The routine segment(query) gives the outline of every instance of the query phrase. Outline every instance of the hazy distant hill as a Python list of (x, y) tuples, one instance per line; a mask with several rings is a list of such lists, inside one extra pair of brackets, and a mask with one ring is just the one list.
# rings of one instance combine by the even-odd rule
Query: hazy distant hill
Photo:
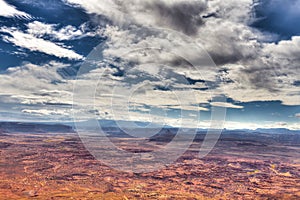
[[(243, 140), (250, 140), (254, 138), (259, 136), (261, 141), (268, 141), (272, 140), (277, 141), (284, 141), (294, 143), (300, 143), (300, 131), (281, 128), (277, 129), (262, 129), (250, 130), (246, 129), (238, 130), (228, 130), (224, 129), (220, 138), (222, 140), (230, 140), (234, 139)], [(76, 129), (73, 123), (63, 124), (30, 123), (14, 122), (0, 122), (0, 134), (11, 133), (72, 133), (76, 131)], [(111, 120), (100, 120), (99, 123), (101, 127), (108, 135), (117, 136), (122, 136), (126, 137), (130, 135), (128, 135), (118, 128), (118, 122)], [(166, 125), (160, 132), (152, 137), (151, 136), (151, 140), (171, 140), (177, 132), (179, 128), (173, 128)], [(145, 130), (149, 131), (149, 135), (151, 135), (151, 128), (154, 131), (158, 131), (155, 129), (161, 126), (153, 124), (148, 128), (148, 123), (144, 122), (133, 122), (133, 123), (137, 125), (135, 131), (139, 131), (144, 133)], [(207, 129), (198, 129), (198, 133), (195, 139), (198, 140), (203, 140), (207, 133)], [(98, 130), (94, 127), (89, 127), (89, 122), (81, 122), (81, 128), (86, 128), (86, 130)], [(121, 121), (121, 124), (126, 125), (126, 121)], [(128, 124), (132, 125), (132, 121)], [(130, 125), (129, 128), (130, 131)]]
[(47, 132), (54, 133), (69, 133), (74, 132), (73, 128), (70, 126), (59, 124), (50, 124), (30, 123), (10, 122), (0, 122), (0, 133), (19, 133), (17, 132), (24, 133), (49, 133)]
[(274, 128), (270, 129), (256, 129), (255, 132), (263, 133), (278, 134), (299, 134), (300, 132), (299, 130), (291, 130), (283, 128)]

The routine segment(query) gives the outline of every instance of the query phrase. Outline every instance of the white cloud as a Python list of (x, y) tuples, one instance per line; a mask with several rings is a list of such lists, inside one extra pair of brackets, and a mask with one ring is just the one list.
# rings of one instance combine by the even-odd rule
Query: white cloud
[(37, 21), (33, 21), (35, 22), (32, 22), (27, 25), (28, 29), (27, 31), (28, 33), (37, 37), (40, 37), (45, 35), (46, 34), (51, 34), (55, 29), (55, 25), (53, 24), (47, 24)]
[(277, 122), (267, 122), (263, 121), (262, 123), (252, 122), (244, 122), (230, 121), (226, 121), (224, 127), (225, 128), (230, 130), (230, 129), (234, 130), (235, 129), (245, 129), (254, 130), (260, 128), (270, 129), (275, 128), (284, 128), (292, 130), (300, 130), (300, 123), (295, 123)]
[(41, 66), (28, 63), (18, 67), (9, 68), (6, 73), (0, 74), (0, 84), (2, 89), (0, 92), (1, 101), (4, 103), (10, 103), (6, 108), (10, 113), (14, 113), (14, 118), (20, 116), (20, 120), (36, 119), (39, 120), (57, 120), (58, 118), (62, 120), (71, 120), (72, 112), (72, 95), (73, 85), (72, 81), (63, 80), (63, 78), (58, 74), (57, 70), (70, 66), (68, 65), (56, 62), (51, 62)]
[(229, 108), (240, 109), (244, 108), (243, 106), (235, 105), (230, 103), (224, 102), (211, 102), (211, 104), (210, 102), (211, 106), (220, 107)]
[[(120, 82), (114, 82), (109, 76), (105, 76), (106, 78), (101, 79), (101, 87), (98, 88), (99, 93), (95, 93), (94, 99), (92, 99), (93, 105), (87, 104), (91, 101), (87, 95), (86, 105), (82, 104), (75, 108), (74, 112), (81, 116), (82, 120), (93, 118), (106, 119), (122, 120), (143, 121), (169, 125), (178, 127), (179, 126), (209, 128), (211, 123), (210, 121), (202, 121), (199, 123), (195, 114), (199, 107), (185, 105), (179, 106), (180, 103), (172, 93), (167, 91), (152, 91), (147, 89), (145, 93), (133, 93), (130, 100), (128, 95), (121, 95), (125, 92), (120, 92), (125, 85), (120, 84)], [(6, 89), (1, 91), (1, 95), (10, 96), (18, 101), (21, 106), (41, 104), (41, 107), (25, 108), (20, 111), (25, 114), (36, 116), (43, 120), (50, 118), (54, 120), (60, 119), (71, 120), (73, 111), (70, 106), (60, 105), (58, 104), (68, 104), (72, 103), (72, 96), (74, 80), (70, 80), (53, 85), (53, 81), (63, 80), (57, 72), (57, 69), (68, 66), (60, 63), (53, 62), (43, 66), (39, 66), (31, 64), (27, 64), (23, 66), (9, 69), (7, 74), (0, 74), (0, 84)], [(278, 128), (283, 127), (293, 129), (299, 129), (299, 124), (295, 123), (288, 123), (268, 122), (260, 124), (256, 123), (247, 123), (227, 121), (224, 128), (230, 129), (249, 128), (249, 129), (264, 128)], [(79, 78), (77, 84), (81, 85), (83, 90), (90, 88), (97, 84), (97, 78), (96, 74), (105, 72), (105, 70), (100, 68), (91, 73), (89, 77), (87, 74)], [(161, 115), (161, 111), (150, 110), (154, 108), (169, 109), (181, 109), (189, 111), (189, 115), (181, 119), (165, 115)], [(151, 109), (136, 108), (135, 111), (142, 111), (147, 113), (129, 111), (123, 107), (127, 105), (129, 99), (131, 105), (151, 105)], [(188, 97), (182, 101), (187, 102), (194, 99), (182, 93), (177, 96)], [(224, 106), (237, 108), (236, 106), (223, 103), (219, 104), (213, 106)], [(119, 90), (113, 92), (114, 84), (118, 84)], [(93, 110), (98, 112), (98, 116), (95, 116)], [(113, 70), (109, 70), (107, 74), (113, 73)], [(84, 95), (80, 101), (85, 102)], [(115, 109), (116, 113), (112, 113), (112, 109)], [(155, 98), (155, 102), (150, 100)], [(207, 110), (201, 108), (200, 110)]]
[[(0, 92), (1, 95), (7, 95), (16, 97), (23, 101), (27, 99), (43, 101), (47, 99), (47, 97), (54, 97), (63, 100), (68, 93), (65, 93), (68, 91), (72, 91), (71, 85), (68, 85), (66, 81), (64, 81), (60, 84), (56, 85), (52, 83), (63, 79), (57, 72), (58, 69), (63, 68), (69, 66), (61, 63), (54, 62), (50, 62), (50, 63), (40, 66), (32, 64), (26, 64), (22, 66), (18, 67), (9, 68), (6, 73), (0, 75), (0, 84), (3, 89)], [(66, 92), (58, 92), (60, 91), (66, 91)]]
[(0, 0), (0, 16), (7, 17), (16, 17), (20, 18), (31, 19), (32, 17), (28, 14), (24, 12), (18, 10), (13, 6), (7, 3), (3, 0)]
[(177, 106), (169, 106), (166, 108), (171, 109), (176, 109), (190, 111), (209, 111), (209, 109), (207, 108), (196, 106), (184, 105), (180, 106), (181, 105)]
[(229, 97), (242, 102), (280, 100), (286, 105), (299, 105), (300, 99), (299, 88), (294, 83), (299, 80), (299, 76), (300, 70), (298, 65), (300, 58), (300, 42), (299, 37), (293, 37), (292, 40), (278, 42), (278, 44), (272, 43), (263, 44), (261, 50), (260, 48), (258, 56), (242, 63), (227, 65), (226, 66), (228, 73), (223, 76), (225, 78), (233, 81), (228, 84), (224, 84), (222, 88)]
[(31, 51), (36, 51), (44, 53), (51, 55), (53, 55), (59, 58), (67, 58), (76, 60), (80, 60), (83, 59), (83, 56), (78, 54), (75, 52), (69, 49), (67, 49), (52, 42), (41, 38), (38, 38), (33, 35), (16, 30), (12, 28), (2, 27), (0, 31), (3, 32), (10, 34), (10, 36), (2, 36), (4, 40), (4, 41), (13, 43), (15, 45), (24, 48), (28, 49)]
[(89, 13), (93, 13), (106, 15), (110, 17), (118, 18), (122, 15), (119, 9), (118, 4), (117, 6), (114, 0), (64, 0), (68, 3), (78, 5), (82, 7)]
[(101, 33), (101, 29), (99, 28), (98, 30), (94, 31), (91, 32), (86, 26), (88, 26), (84, 23), (78, 28), (75, 27), (70, 25), (57, 29), (58, 24), (46, 24), (42, 22), (36, 21), (35, 21), (30, 23), (26, 26), (28, 27), (27, 32), (32, 35), (36, 37), (41, 38), (45, 36), (50, 36), (52, 39), (60, 41), (70, 40), (74, 40), (83, 38), (83, 37), (100, 35)]
[(53, 115), (60, 115), (65, 116), (69, 113), (71, 112), (69, 110), (57, 109), (49, 110), (51, 109), (23, 109), (22, 112), (24, 113), (36, 115), (41, 116), (52, 116), (53, 118)]

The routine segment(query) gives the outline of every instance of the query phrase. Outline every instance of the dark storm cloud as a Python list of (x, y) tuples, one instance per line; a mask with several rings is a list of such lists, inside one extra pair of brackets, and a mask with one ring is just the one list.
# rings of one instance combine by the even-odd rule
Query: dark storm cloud
[(273, 93), (279, 92), (281, 90), (274, 84), (275, 79), (273, 78), (276, 77), (276, 72), (275, 74), (274, 68), (264, 65), (257, 63), (253, 63), (253, 66), (245, 69), (241, 70), (242, 73), (246, 75), (251, 84), (251, 86), (255, 88), (256, 89), (265, 89)]
[[(224, 41), (223, 44), (223, 48), (216, 48), (208, 51), (215, 64), (219, 66), (229, 64), (240, 63), (238, 62), (244, 63), (249, 61), (250, 60), (254, 60), (258, 56), (256, 51), (254, 47), (250, 47), (246, 46), (240, 43), (242, 42), (237, 37), (236, 39), (232, 39), (232, 41), (228, 42)], [(226, 37), (225, 34), (224, 37)]]
[[(238, 51), (234, 52), (231, 53), (233, 54), (227, 55), (224, 53), (223, 52), (219, 53), (220, 52), (210, 52), (210, 55), (215, 63), (217, 64), (215, 65), (223, 65), (231, 63), (235, 63), (243, 59), (244, 59), (243, 55)], [(224, 54), (220, 54), (222, 53), (223, 53)]]
[(205, 3), (197, 2), (183, 2), (175, 4), (169, 5), (163, 2), (157, 1), (154, 2), (146, 6), (147, 9), (150, 9), (154, 11), (157, 16), (157, 21), (159, 19), (160, 23), (166, 24), (178, 31), (180, 31), (188, 35), (195, 35), (198, 31), (199, 26), (201, 26), (204, 22), (201, 13), (206, 10), (207, 7)]

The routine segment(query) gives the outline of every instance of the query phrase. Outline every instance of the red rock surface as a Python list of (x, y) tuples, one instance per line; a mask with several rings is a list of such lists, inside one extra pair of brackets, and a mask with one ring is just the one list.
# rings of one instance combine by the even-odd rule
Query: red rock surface
[[(164, 169), (155, 172), (138, 174), (121, 172), (111, 169), (93, 158), (84, 147), (76, 135), (50, 135), (11, 134), (8, 136), (0, 135), (0, 199), (6, 200), (11, 199), (99, 199), (218, 199), (300, 199), (300, 147), (296, 145), (292, 146), (278, 144), (263, 146), (239, 145), (239, 141), (231, 141), (219, 142), (213, 152), (203, 159), (197, 158), (197, 149), (200, 145), (196, 143), (177, 162)], [(127, 144), (125, 138), (121, 145)]]

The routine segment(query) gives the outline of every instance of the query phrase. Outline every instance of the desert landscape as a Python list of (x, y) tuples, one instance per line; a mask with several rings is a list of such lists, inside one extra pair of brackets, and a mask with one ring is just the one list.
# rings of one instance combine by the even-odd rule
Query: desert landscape
[[(127, 173), (112, 169), (94, 158), (84, 147), (78, 135), (66, 126), (59, 127), (60, 133), (52, 126), (26, 125), (27, 129), (24, 128), (24, 124), (13, 124), (7, 125), (2, 125), (0, 140), (0, 199), (109, 199), (198, 199), (300, 199), (300, 134), (283, 135), (277, 134), (249, 133), (241, 131), (225, 131), (214, 149), (206, 158), (199, 159), (197, 154), (205, 133), (199, 132), (190, 149), (173, 164), (157, 171), (145, 173)], [(144, 146), (134, 147), (125, 147), (135, 138), (115, 136), (111, 135), (111, 139), (117, 144), (130, 151), (143, 150)], [(147, 149), (151, 146), (156, 147), (167, 143), (163, 130), (162, 133), (148, 140)], [(17, 132), (19, 128), (11, 128), (20, 126), (22, 132)], [(52, 128), (52, 132), (45, 132)], [(170, 130), (164, 131), (170, 134)]]
[(0, 200), (300, 200), (300, 0), (229, 0), (133, 0), (129, 1), (111, 0), (0, 0)]

